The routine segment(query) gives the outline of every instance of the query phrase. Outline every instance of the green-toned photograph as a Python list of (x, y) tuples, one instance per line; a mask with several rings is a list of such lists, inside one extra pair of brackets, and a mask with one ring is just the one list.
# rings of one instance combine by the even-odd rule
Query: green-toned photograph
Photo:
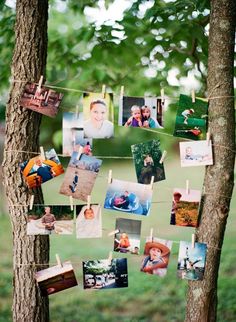
[(163, 163), (160, 163), (161, 157), (162, 157), (162, 153), (160, 149), (160, 140), (153, 140), (147, 142), (136, 144), (131, 146), (131, 149), (133, 156), (136, 172), (138, 182), (144, 184), (150, 184), (152, 176), (154, 178), (154, 182), (165, 180), (165, 174), (164, 167)]
[(208, 104), (206, 100), (202, 99), (195, 99), (195, 102), (192, 102), (192, 98), (189, 96), (181, 94), (179, 100), (179, 104), (176, 117), (175, 128), (173, 135), (176, 136), (190, 139), (195, 140), (204, 140), (206, 137), (207, 128), (208, 110)]

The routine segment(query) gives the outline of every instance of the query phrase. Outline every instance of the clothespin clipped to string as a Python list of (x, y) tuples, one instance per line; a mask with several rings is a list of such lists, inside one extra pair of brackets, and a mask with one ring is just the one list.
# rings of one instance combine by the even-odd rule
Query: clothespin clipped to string
[(84, 147), (80, 146), (78, 152), (77, 158), (76, 158), (78, 161), (83, 153), (83, 148)]
[(34, 202), (34, 195), (31, 195), (30, 202), (30, 208), (28, 209), (32, 210)]
[(91, 207), (91, 195), (88, 195), (87, 198), (87, 209), (90, 209)]
[(108, 176), (108, 184), (111, 184), (112, 182), (112, 171), (110, 168)]
[(163, 152), (160, 160), (159, 163), (162, 164), (167, 154), (167, 152), (165, 149)]
[(102, 98), (105, 99), (106, 93), (106, 85), (103, 84), (102, 87)]
[(40, 151), (41, 159), (44, 160), (46, 159), (43, 146), (40, 146)]
[(124, 95), (124, 86), (121, 86), (120, 93), (120, 99), (122, 99)]
[(186, 194), (189, 194), (190, 193), (189, 184), (189, 180), (186, 180)]
[(195, 242), (196, 238), (195, 234), (192, 234), (192, 248), (195, 248)]
[(152, 243), (153, 241), (153, 228), (151, 228), (150, 231), (150, 239)]
[(162, 105), (165, 101), (165, 98), (164, 89), (163, 87), (160, 92), (161, 94), (161, 103)]
[(77, 104), (76, 107), (76, 114), (75, 112), (76, 119), (78, 119), (79, 113), (79, 104)]
[(63, 267), (62, 263), (61, 262), (60, 258), (58, 254), (55, 255), (57, 263), (57, 264), (59, 267)]
[(208, 146), (210, 146), (210, 140), (211, 136), (209, 130), (206, 135), (207, 145)]
[(109, 252), (108, 260), (109, 264), (111, 264), (112, 258), (112, 251)]
[(41, 88), (43, 81), (43, 75), (41, 75), (38, 83), (37, 90), (39, 90), (40, 92)]
[(151, 178), (151, 182), (150, 183), (151, 189), (153, 189), (154, 177), (153, 175)]
[(74, 208), (73, 205), (73, 197), (71, 196), (69, 196), (70, 206), (72, 212)]
[(117, 229), (115, 230), (114, 230), (108, 233), (108, 236), (112, 236), (118, 233), (120, 233), (120, 231), (121, 230)]
[(195, 103), (195, 91), (196, 90), (192, 89), (191, 94), (192, 99), (192, 103)]

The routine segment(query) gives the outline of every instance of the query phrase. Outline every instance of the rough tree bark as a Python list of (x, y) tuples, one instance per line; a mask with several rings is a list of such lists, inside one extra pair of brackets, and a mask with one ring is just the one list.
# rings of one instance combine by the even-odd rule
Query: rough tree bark
[(208, 94), (212, 97), (222, 97), (213, 99), (209, 101), (209, 130), (213, 139), (214, 165), (206, 168), (204, 183), (206, 192), (202, 209), (200, 226), (197, 230), (197, 241), (209, 244), (205, 273), (203, 281), (189, 282), (187, 301), (187, 309), (185, 321), (216, 321), (217, 307), (217, 282), (221, 251), (224, 235), (234, 183), (235, 141), (235, 120), (234, 101), (233, 97), (227, 97), (234, 95), (233, 82), (234, 50), (235, 34), (236, 12), (236, 4), (235, 0), (211, 0), (211, 7), (209, 41), (208, 76)]
[[(4, 183), (9, 206), (9, 212), (12, 225), (13, 237), (13, 321), (22, 322), (45, 322), (49, 321), (48, 297), (41, 297), (39, 290), (35, 282), (34, 275), (36, 269), (33, 264), (42, 263), (48, 264), (49, 259), (49, 241), (48, 236), (26, 236), (26, 226), (27, 222), (26, 217), (31, 192), (26, 186), (19, 170), (19, 162), (26, 160), (36, 155), (19, 151), (38, 151), (39, 139), (39, 131), (41, 119), (41, 115), (29, 110), (20, 107), (19, 102), (25, 83), (13, 81), (6, 109), (6, 124), (5, 145), (3, 166), (4, 176)], [(12, 79), (16, 80), (31, 81), (38, 82), (40, 75), (44, 75), (45, 71), (47, 51), (47, 31), (48, 9), (48, 0), (18, 0), (16, 4), (15, 46), (12, 64)], [(34, 191), (36, 202), (42, 201), (42, 194), (40, 189)], [(41, 268), (37, 265), (37, 269)]]

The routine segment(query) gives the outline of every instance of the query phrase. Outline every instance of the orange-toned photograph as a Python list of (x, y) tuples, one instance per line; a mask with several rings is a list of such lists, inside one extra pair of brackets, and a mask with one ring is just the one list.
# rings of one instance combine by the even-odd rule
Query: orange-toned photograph
[(40, 186), (43, 183), (50, 180), (59, 175), (65, 172), (62, 165), (54, 149), (52, 149), (46, 152), (45, 153), (45, 159), (44, 161), (41, 155), (39, 155), (31, 159), (20, 164), (21, 173), (22, 173), (24, 177), (29, 188), (32, 188)]

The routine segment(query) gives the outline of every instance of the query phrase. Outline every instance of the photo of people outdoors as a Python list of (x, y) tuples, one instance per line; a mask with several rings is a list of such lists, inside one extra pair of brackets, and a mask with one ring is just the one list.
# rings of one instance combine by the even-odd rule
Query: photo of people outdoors
[(128, 280), (127, 259), (125, 258), (119, 258), (110, 260), (108, 259), (85, 261), (83, 263), (83, 273), (84, 289), (94, 289), (98, 290), (103, 289), (119, 288), (128, 287)]
[(124, 96), (120, 102), (119, 113), (119, 126), (131, 127), (152, 128), (163, 128), (163, 121), (164, 103), (161, 102), (161, 99), (154, 97), (132, 97)]
[(71, 156), (73, 152), (79, 152), (81, 147), (83, 147), (82, 152), (87, 155), (92, 156), (92, 139), (88, 138), (84, 138), (83, 121), (83, 113), (79, 113), (79, 114), (68, 112), (64, 112), (63, 115), (63, 155)]
[(101, 210), (101, 206), (97, 204), (91, 204), (89, 208), (88, 209), (88, 205), (76, 205), (76, 236), (78, 239), (81, 238), (101, 238), (102, 236), (102, 227)]
[(42, 295), (47, 296), (45, 295), (50, 295), (61, 291), (78, 285), (74, 272), (73, 268), (70, 261), (69, 261), (62, 263), (62, 266), (57, 265), (43, 270), (38, 271), (35, 273), (35, 277), (41, 291)]
[(202, 99), (196, 99), (194, 104), (192, 101), (192, 98), (186, 95), (180, 95), (178, 110), (177, 108), (175, 127), (173, 135), (179, 137), (181, 137), (193, 140), (202, 140), (206, 139), (206, 132), (208, 116), (208, 104), (206, 100)]
[(144, 251), (144, 255), (146, 255), (142, 262), (140, 270), (148, 274), (152, 274), (157, 275), (163, 277), (166, 275), (167, 271), (167, 267), (169, 262), (169, 258), (172, 246), (172, 241), (156, 238), (152, 238), (148, 237), (146, 240)]
[(82, 200), (86, 202), (89, 195), (91, 195), (92, 190), (97, 176), (102, 163), (102, 160), (96, 158), (92, 156), (89, 156), (85, 154), (81, 154), (81, 155), (77, 152), (73, 152), (65, 174), (64, 180), (62, 184), (59, 192), (62, 194), (73, 197), (73, 198)]
[(152, 140), (147, 142), (136, 144), (131, 146), (131, 149), (133, 156), (136, 172), (138, 182), (144, 184), (150, 184), (152, 176), (154, 176), (154, 182), (165, 180), (165, 174), (164, 167), (163, 163), (160, 163), (161, 157), (162, 157), (162, 153), (160, 149), (160, 140)]
[(84, 137), (87, 138), (96, 138), (94, 139), (110, 138), (114, 136), (114, 119), (113, 112), (114, 114), (113, 99), (113, 93), (107, 93), (103, 94), (101, 93), (83, 93), (83, 103), (84, 123), (83, 128), (84, 126)]
[(202, 243), (195, 242), (194, 246), (193, 248), (191, 242), (181, 241), (180, 242), (178, 260), (177, 272), (177, 276), (182, 279), (193, 280), (202, 280), (204, 275), (207, 246), (206, 244)]
[(208, 140), (203, 140), (199, 141), (179, 142), (180, 151), (180, 155), (181, 167), (199, 166), (212, 165), (213, 163), (212, 148), (212, 144), (211, 140), (207, 141)]
[(116, 219), (116, 223), (115, 230), (116, 232), (114, 236), (114, 251), (122, 253), (129, 253), (137, 255), (139, 254), (140, 246), (141, 221), (137, 220), (127, 219), (122, 218), (118, 218)]
[(32, 209), (28, 211), (27, 218), (27, 235), (37, 235), (66, 234), (73, 234), (73, 215), (74, 211), (69, 206), (65, 205), (34, 205)]
[(198, 190), (192, 190), (192, 189), (187, 192), (186, 189), (175, 188), (173, 192), (173, 199), (172, 204), (170, 224), (173, 225), (181, 226), (196, 227), (198, 226), (198, 216), (199, 216), (198, 212), (201, 196), (201, 192)]
[(41, 155), (39, 155), (27, 161), (20, 163), (20, 168), (21, 172), (23, 175), (29, 188), (32, 188), (37, 187), (46, 182), (63, 173), (64, 173), (64, 170), (62, 165), (54, 149), (45, 152), (45, 159), (44, 161)]
[(21, 98), (20, 102), (20, 106), (26, 108), (30, 109), (34, 111), (45, 115), (50, 117), (54, 117), (57, 115), (59, 107), (63, 97), (63, 94), (55, 91), (44, 86), (40, 87), (34, 83), (30, 83), (25, 86), (24, 92)]
[(104, 208), (124, 212), (128, 214), (130, 213), (139, 215), (143, 215), (147, 216), (149, 214), (151, 203), (152, 195), (153, 191), (151, 185), (145, 185), (137, 183), (130, 182), (113, 179), (112, 178), (112, 182), (108, 186), (104, 206)]

